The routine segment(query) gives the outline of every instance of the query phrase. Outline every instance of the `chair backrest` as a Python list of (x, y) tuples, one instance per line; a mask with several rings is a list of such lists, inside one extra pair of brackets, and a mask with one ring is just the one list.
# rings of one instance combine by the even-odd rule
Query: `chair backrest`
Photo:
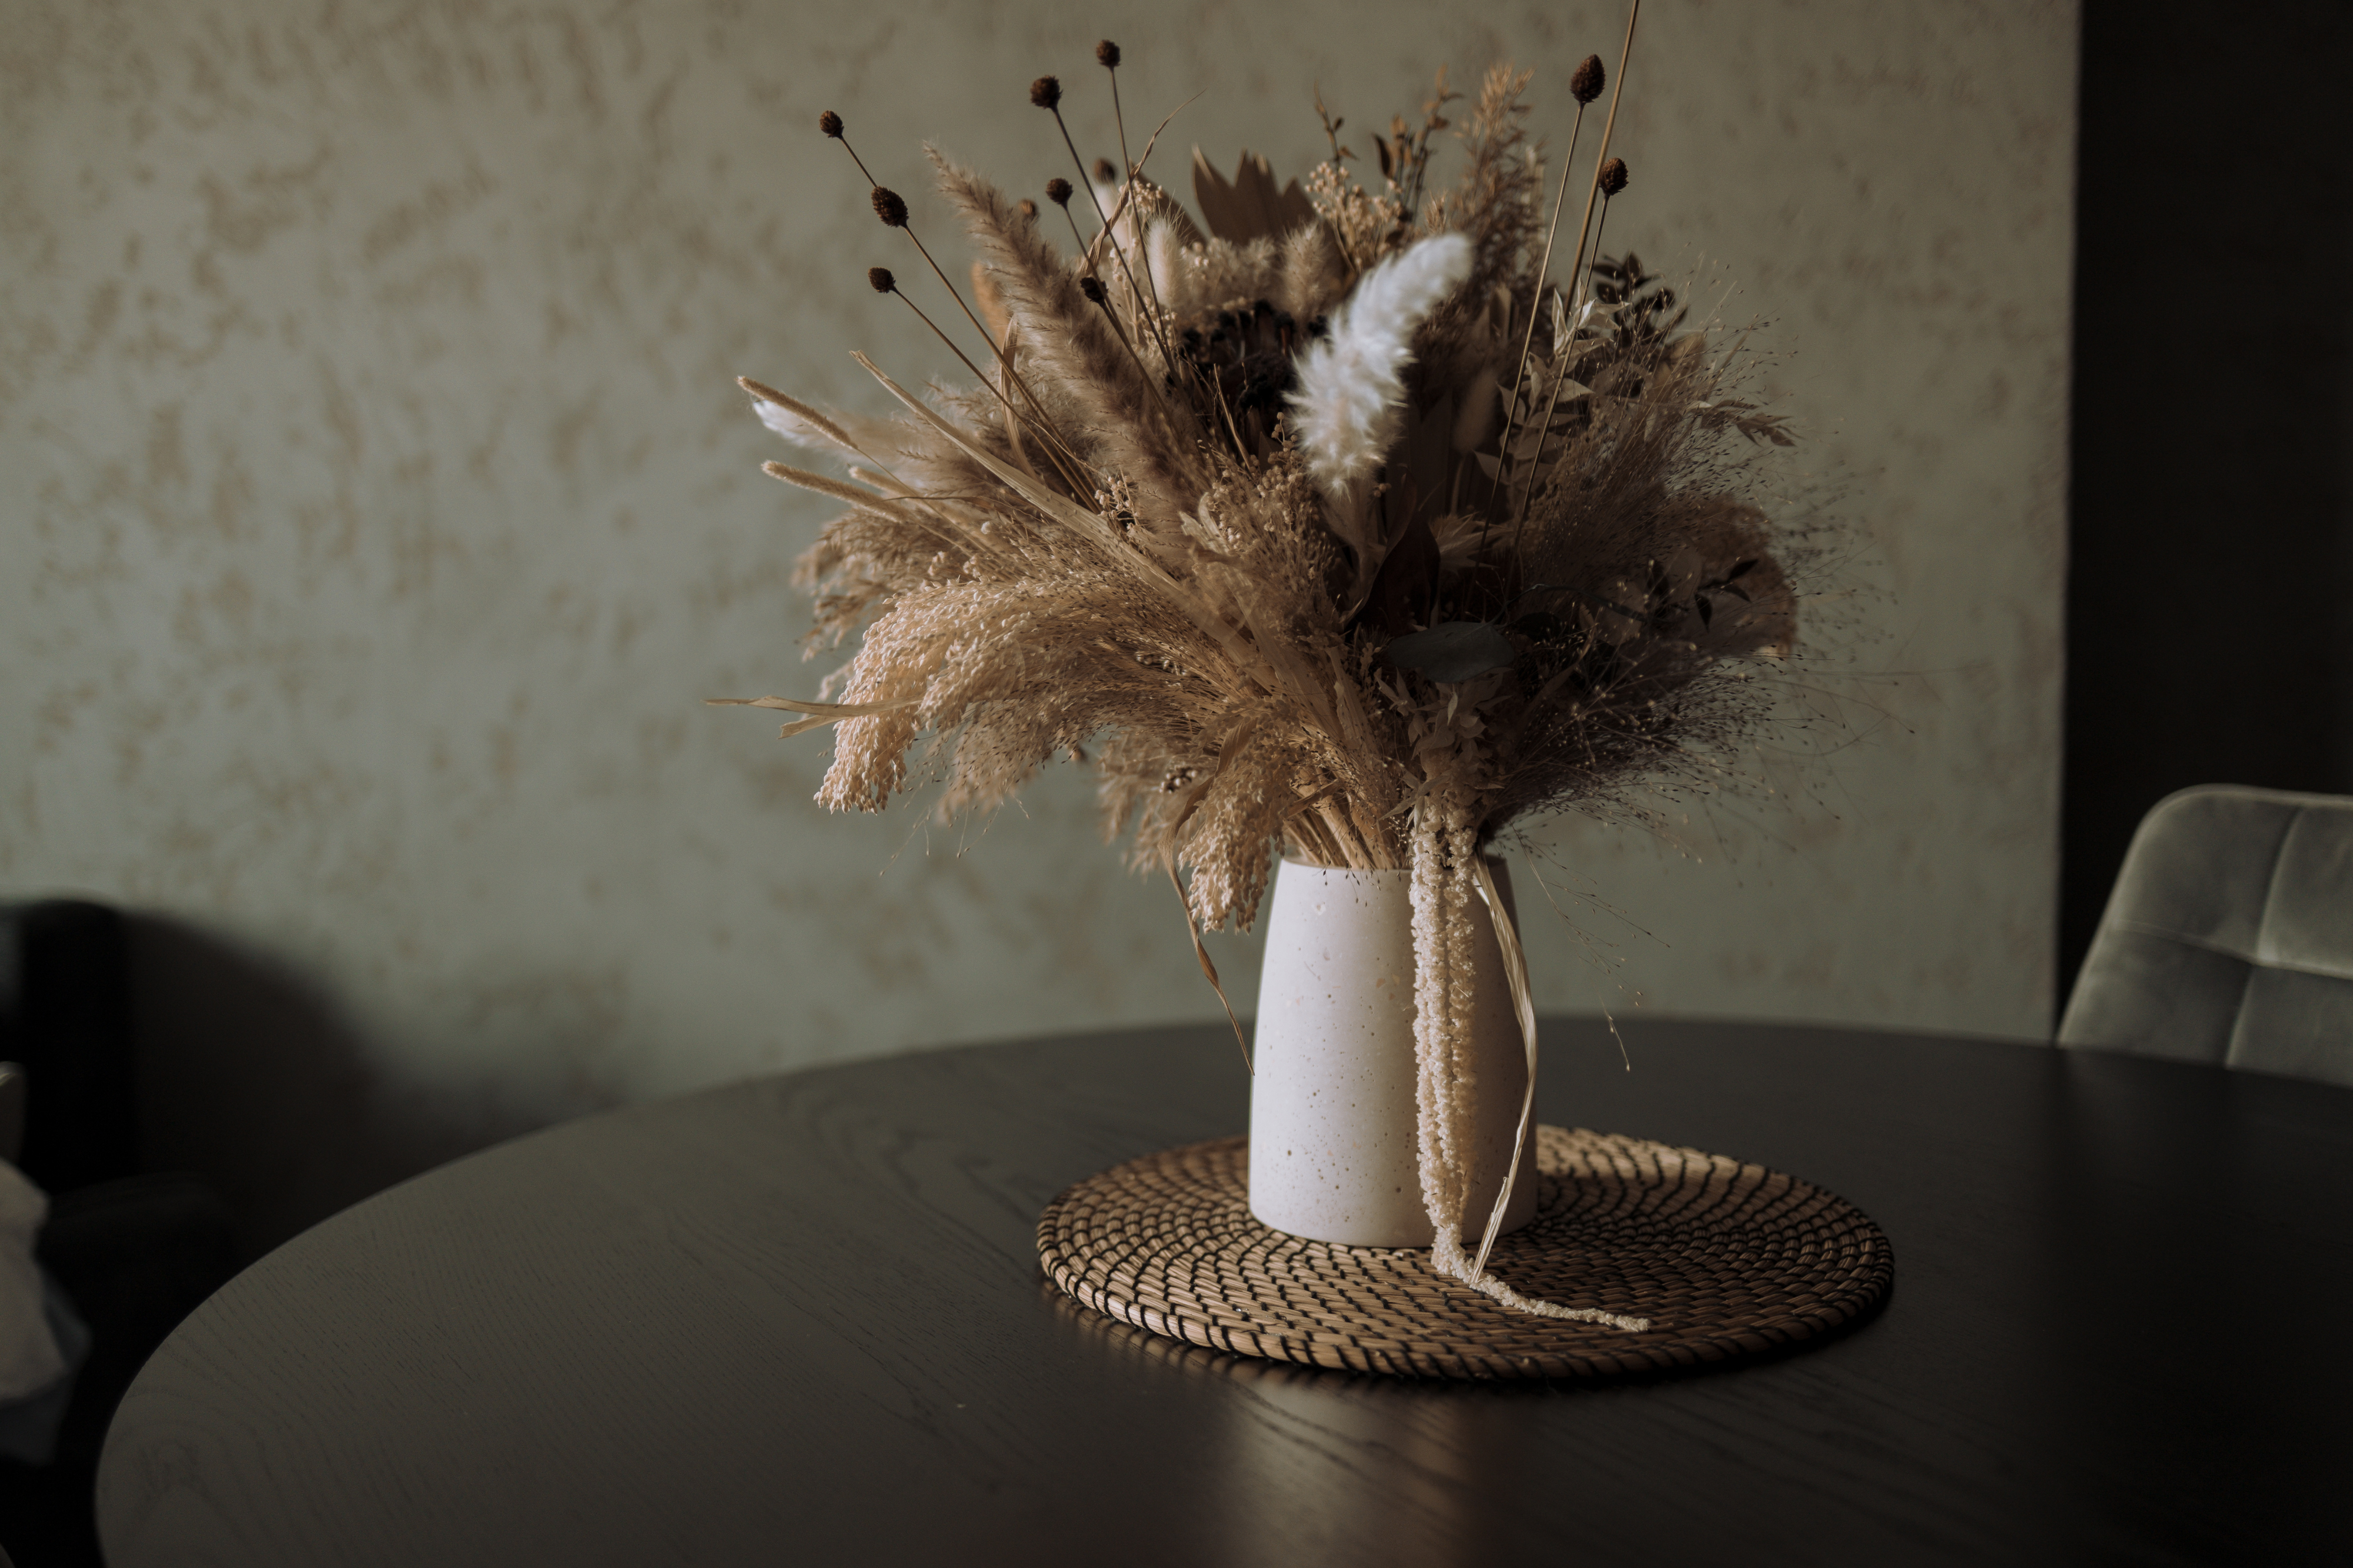
[(128, 944), (123, 921), (114, 909), (80, 900), (44, 900), (31, 903), (0, 903), (0, 1058), (21, 1063), (37, 1087), (38, 1104), (25, 1123), (20, 1154), (14, 1163), (44, 1191), (57, 1195), (140, 1171)]
[(2058, 1031), (2057, 1043), (2213, 1063), (2353, 1085), (2353, 798), (2211, 784), (2178, 792), (2150, 809), (2136, 834)]

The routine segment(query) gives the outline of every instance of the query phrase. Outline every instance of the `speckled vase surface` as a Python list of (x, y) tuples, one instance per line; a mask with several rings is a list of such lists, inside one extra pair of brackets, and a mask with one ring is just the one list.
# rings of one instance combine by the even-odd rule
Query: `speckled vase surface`
[[(1430, 1247), (1435, 1237), (1419, 1190), (1417, 1134), (1414, 967), (1409, 871), (1331, 869), (1284, 860), (1278, 870), (1271, 900), (1255, 1035), (1249, 1164), (1250, 1211), (1266, 1226), (1314, 1240), (1368, 1247)], [(1527, 1071), (1499, 944), (1482, 908), (1475, 943), (1472, 1058), (1476, 1082), (1466, 1233), (1473, 1246), (1508, 1170)], [(1536, 1163), (1532, 1153), (1523, 1160), (1503, 1229), (1514, 1230), (1534, 1216), (1537, 1202)], [(1513, 903), (1507, 868), (1488, 862), (1508, 910)]]

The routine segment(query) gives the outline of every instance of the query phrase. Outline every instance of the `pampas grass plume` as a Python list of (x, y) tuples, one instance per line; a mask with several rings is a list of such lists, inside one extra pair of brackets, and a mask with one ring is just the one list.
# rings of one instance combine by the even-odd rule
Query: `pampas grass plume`
[(1363, 500), (1359, 489), (1381, 462), (1398, 432), (1406, 391), (1400, 374), (1409, 360), (1413, 333), (1434, 309), (1470, 275), (1473, 246), (1460, 233), (1428, 237), (1379, 265), (1365, 277), (1332, 324), (1331, 333), (1300, 359), (1298, 389), (1289, 398), (1303, 448), (1317, 487), (1345, 510)]

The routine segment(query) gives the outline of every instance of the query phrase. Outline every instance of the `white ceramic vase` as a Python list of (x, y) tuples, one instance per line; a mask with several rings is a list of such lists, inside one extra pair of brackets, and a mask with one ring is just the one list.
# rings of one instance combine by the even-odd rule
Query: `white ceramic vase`
[[(1307, 1238), (1355, 1246), (1428, 1247), (1435, 1240), (1419, 1186), (1417, 1135), (1414, 964), (1409, 871), (1320, 868), (1284, 860), (1271, 893), (1255, 1031), (1249, 1171), (1250, 1210), (1264, 1225)], [(1481, 904), (1475, 942), (1472, 1056), (1477, 1084), (1464, 1240), (1474, 1248), (1508, 1170), (1526, 1078), (1525, 1048), (1512, 1004), (1500, 944)], [(1535, 1161), (1532, 1150), (1522, 1160), (1503, 1227), (1507, 1233), (1533, 1218), (1536, 1201)], [(1488, 862), (1507, 910), (1512, 908), (1508, 871), (1500, 861)]]

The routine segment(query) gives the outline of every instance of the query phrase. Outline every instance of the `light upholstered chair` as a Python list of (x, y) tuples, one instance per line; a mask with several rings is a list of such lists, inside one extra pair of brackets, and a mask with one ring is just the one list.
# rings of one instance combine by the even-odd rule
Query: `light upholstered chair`
[(2209, 785), (2178, 792), (2152, 807), (2137, 832), (2058, 1030), (2058, 1045), (2116, 1049), (2353, 1085), (2353, 797), (2293, 794), (2240, 786)]

